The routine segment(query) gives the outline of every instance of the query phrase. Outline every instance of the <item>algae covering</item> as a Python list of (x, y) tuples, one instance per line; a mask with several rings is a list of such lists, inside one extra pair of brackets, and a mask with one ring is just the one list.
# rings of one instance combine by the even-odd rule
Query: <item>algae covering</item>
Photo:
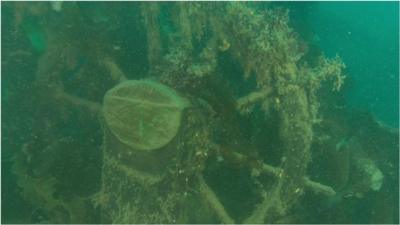
[(388, 128), (376, 121), (370, 113), (348, 110), (342, 92), (346, 85), (345, 65), (340, 56), (326, 57), (312, 41), (307, 23), (290, 21), (291, 9), (313, 10), (305, 2), (294, 6), (281, 2), (15, 2), (2, 3), (2, 199), (2, 223), (229, 223), (398, 223), (398, 129)]

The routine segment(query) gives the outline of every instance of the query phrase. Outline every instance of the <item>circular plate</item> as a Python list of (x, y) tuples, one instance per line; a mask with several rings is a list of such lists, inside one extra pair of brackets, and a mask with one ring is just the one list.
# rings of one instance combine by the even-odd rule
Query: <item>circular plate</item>
[(121, 83), (107, 92), (104, 98), (103, 111), (104, 117), (107, 125), (115, 136), (123, 143), (137, 150), (149, 151), (161, 148), (170, 142), (177, 135), (181, 122), (182, 112), (189, 104), (188, 100), (182, 97), (173, 89), (155, 81), (147, 80), (130, 80)]

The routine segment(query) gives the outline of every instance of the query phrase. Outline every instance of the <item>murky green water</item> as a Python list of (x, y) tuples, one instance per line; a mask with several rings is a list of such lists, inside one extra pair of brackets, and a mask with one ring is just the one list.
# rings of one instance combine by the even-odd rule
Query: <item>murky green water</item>
[(2, 111), (1, 166), (1, 222), (6, 223), (264, 223), (399, 223), (399, 217), (399, 110), (399, 15), (397, 2), (159, 2), (1, 2), (1, 107)]

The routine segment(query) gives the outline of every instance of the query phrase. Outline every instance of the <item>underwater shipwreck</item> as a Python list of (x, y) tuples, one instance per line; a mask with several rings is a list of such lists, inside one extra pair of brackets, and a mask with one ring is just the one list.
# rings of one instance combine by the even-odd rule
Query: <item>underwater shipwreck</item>
[(63, 2), (7, 2), (2, 4), (2, 223), (217, 223), (398, 223), (398, 170), (398, 129), (384, 127), (368, 112), (347, 110), (342, 91), (350, 74), (346, 74), (345, 63), (339, 56), (327, 57), (317, 46), (308, 44), (307, 24), (293, 24), (285, 2)]

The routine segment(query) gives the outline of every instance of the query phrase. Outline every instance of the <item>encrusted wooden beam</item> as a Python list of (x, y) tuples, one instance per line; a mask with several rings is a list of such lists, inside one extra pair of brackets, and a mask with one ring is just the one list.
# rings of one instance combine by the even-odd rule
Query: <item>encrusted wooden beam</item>
[(214, 192), (207, 184), (204, 179), (202, 175), (200, 175), (202, 174), (198, 175), (199, 186), (199, 190), (204, 199), (208, 204), (211, 209), (213, 209), (213, 210), (222, 223), (227, 224), (234, 224), (235, 222), (229, 215), (215, 193)]
[[(257, 169), (261, 172), (278, 178), (282, 176), (284, 171), (281, 168), (272, 166), (264, 163), (260, 161), (255, 161), (250, 159), (246, 156), (240, 153), (233, 151), (224, 150), (220, 152), (230, 160), (236, 161), (253, 169)], [(305, 188), (317, 194), (322, 194), (328, 196), (333, 196), (337, 194), (332, 187), (316, 182), (311, 180), (307, 177), (303, 177)]]

